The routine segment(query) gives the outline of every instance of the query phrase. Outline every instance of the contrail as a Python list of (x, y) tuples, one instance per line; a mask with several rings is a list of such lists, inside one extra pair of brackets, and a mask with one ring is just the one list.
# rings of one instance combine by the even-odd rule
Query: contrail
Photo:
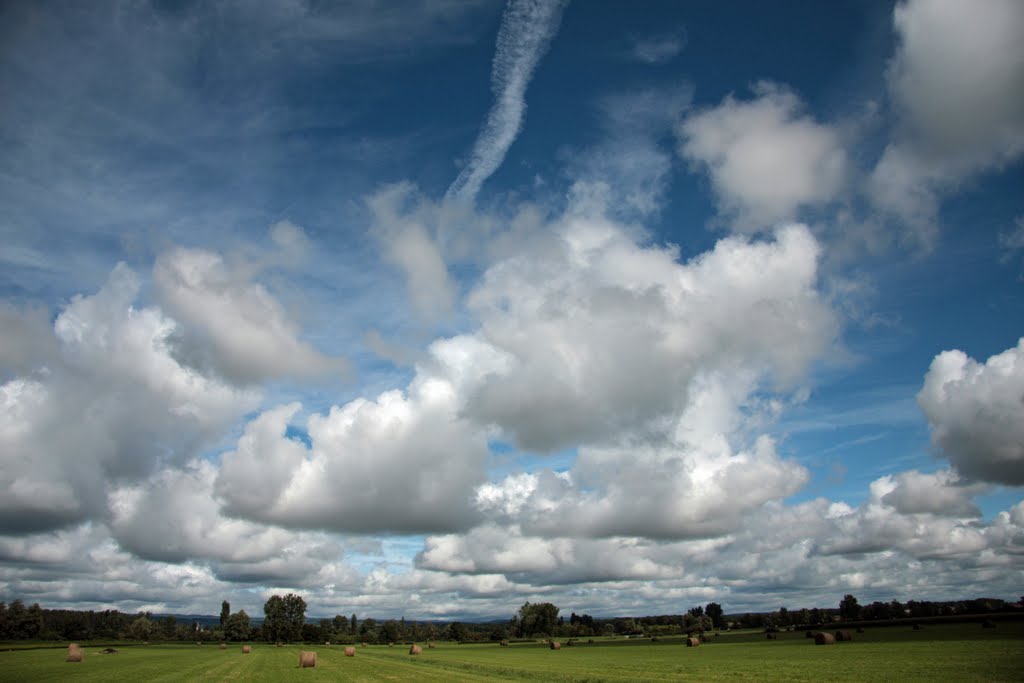
[(558, 27), (563, 9), (569, 0), (510, 0), (505, 10), (497, 38), (496, 51), (492, 67), (492, 89), (496, 98), (485, 123), (475, 143), (470, 160), (446, 192), (445, 198), (473, 202), (482, 184), (501, 164), (508, 150), (520, 131), (526, 108), (525, 91), (539, 60), (546, 51)]

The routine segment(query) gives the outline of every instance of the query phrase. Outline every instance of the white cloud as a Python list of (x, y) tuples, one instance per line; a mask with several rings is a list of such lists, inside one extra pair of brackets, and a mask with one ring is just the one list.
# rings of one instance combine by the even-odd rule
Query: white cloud
[(680, 53), (686, 44), (686, 33), (684, 29), (680, 28), (673, 31), (634, 40), (631, 53), (634, 58), (642, 62), (653, 65), (667, 63)]
[[(367, 201), (373, 217), (371, 230), (379, 242), (386, 259), (401, 268), (406, 277), (408, 296), (420, 318), (425, 321), (433, 321), (449, 315), (453, 312), (458, 289), (448, 270), (437, 239), (442, 210), (416, 196), (414, 187), (408, 183), (401, 183), (384, 188)], [(416, 202), (410, 210), (409, 204)]]
[(980, 511), (972, 501), (973, 497), (985, 490), (985, 486), (963, 484), (956, 473), (948, 470), (927, 474), (913, 470), (882, 478), (883, 486), (892, 487), (890, 491), (880, 496), (881, 503), (892, 506), (902, 514), (928, 513), (958, 517), (980, 517)]
[(771, 83), (761, 82), (754, 87), (755, 100), (739, 101), (729, 95), (718, 107), (692, 113), (679, 126), (680, 154), (698, 169), (708, 173), (722, 213), (740, 230), (758, 230), (796, 218), (801, 208), (825, 204), (836, 199), (843, 190), (849, 171), (847, 157), (838, 131), (802, 113), (803, 105), (795, 94)]
[[(175, 248), (161, 255), (154, 266), (154, 275), (161, 297), (172, 313), (186, 324), (186, 347), (181, 350), (186, 355), (208, 351), (213, 366), (231, 380), (251, 383), (265, 379), (291, 376), (308, 378), (341, 373), (346, 365), (340, 360), (325, 356), (299, 337), (297, 327), (284, 308), (263, 285), (253, 280), (251, 269), (244, 264), (232, 267), (217, 253), (200, 249)], [(299, 238), (294, 231), (283, 229), (279, 223), (273, 234), (277, 240), (285, 239), (289, 245), (296, 245)]]
[(22, 309), (0, 300), (0, 329), (4, 330), (0, 338), (0, 379), (8, 373), (26, 374), (39, 368), (56, 355), (57, 347), (46, 311), (36, 308)]
[(932, 439), (960, 474), (967, 479), (1019, 486), (1024, 484), (1024, 337), (1015, 347), (990, 357), (983, 365), (959, 350), (943, 351), (933, 360), (917, 399), (932, 429)]
[(569, 215), (549, 233), (490, 267), (467, 301), (481, 323), (476, 338), (502, 361), (466, 390), (464, 413), (480, 422), (496, 424), (526, 449), (549, 451), (645, 429), (685, 408), (696, 374), (730, 368), (785, 385), (799, 379), (809, 362), (824, 353), (836, 332), (833, 316), (815, 290), (818, 245), (805, 228), (794, 226), (778, 231), (774, 241), (753, 243), (740, 239), (721, 240), (713, 249), (682, 265), (674, 248), (640, 247), (616, 225), (605, 219)]
[(101, 290), (92, 296), (75, 296), (52, 325), (58, 353), (34, 374), (16, 377), (0, 386), (0, 515), (9, 532), (45, 529), (102, 515), (106, 507), (106, 491), (111, 482), (137, 482), (163, 464), (184, 462), (201, 448), (210, 446), (234, 420), (257, 405), (259, 393), (236, 389), (176, 361), (172, 341), (180, 328), (158, 309), (133, 307), (140, 285), (136, 274), (120, 263)]
[(692, 89), (685, 86), (640, 88), (602, 98), (598, 104), (603, 135), (600, 142), (585, 149), (567, 154), (567, 174), (575, 183), (574, 194), (589, 186), (588, 191), (598, 195), (606, 215), (622, 219), (646, 218), (662, 208), (671, 177), (673, 152), (663, 147), (692, 99)]
[(481, 483), (487, 448), (483, 432), (459, 416), (453, 386), (446, 380), (421, 371), (406, 393), (397, 390), (383, 393), (374, 401), (359, 399), (340, 407), (334, 406), (327, 415), (311, 415), (307, 424), (311, 447), (285, 437), (287, 423), (299, 408), (298, 403), (267, 411), (249, 424), (235, 451), (224, 454), (216, 488), (230, 514), (286, 526), (363, 532), (374, 531), (410, 533), (467, 527), (477, 518), (470, 504), (473, 487)]
[(897, 4), (892, 17), (899, 44), (887, 70), (888, 85), (898, 119), (893, 138), (873, 172), (869, 182), (869, 194), (877, 206), (901, 218), (917, 231), (919, 240), (928, 241), (934, 231), (940, 195), (973, 174), (1011, 162), (1024, 153), (1024, 6), (1014, 0), (988, 0), (979, 3), (914, 0)]
[(546, 2), (531, 0), (511, 0), (507, 5), (498, 34), (496, 51), (492, 67), (492, 88), (496, 99), (479, 134), (468, 162), (448, 189), (445, 197), (473, 203), (484, 181), (496, 171), (520, 131), (526, 110), (525, 91), (536, 67), (558, 29), (562, 12), (569, 0), (550, 0)]

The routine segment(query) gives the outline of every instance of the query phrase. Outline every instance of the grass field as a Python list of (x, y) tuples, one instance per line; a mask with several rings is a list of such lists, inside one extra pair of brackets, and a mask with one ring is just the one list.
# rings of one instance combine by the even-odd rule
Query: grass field
[[(222, 651), (215, 645), (177, 645), (123, 646), (117, 655), (99, 654), (100, 647), (85, 644), (85, 663), (65, 663), (65, 648), (41, 648), (0, 652), (0, 680), (7, 681), (285, 681), (491, 681), (514, 680), (562, 681), (955, 681), (1024, 681), (1024, 622), (1001, 623), (997, 629), (983, 629), (977, 624), (942, 625), (915, 632), (906, 627), (869, 629), (852, 642), (818, 647), (801, 632), (779, 634), (779, 641), (766, 641), (763, 634), (724, 634), (697, 648), (687, 648), (681, 639), (603, 641), (552, 651), (541, 644), (517, 644), (502, 648), (495, 644), (465, 645), (441, 643), (417, 656), (408, 655), (408, 646), (358, 648), (355, 658), (345, 658), (342, 646), (274, 646), (254, 642), (251, 654), (243, 654), (239, 644)], [(298, 652), (304, 649), (318, 652), (317, 669), (298, 669)]]

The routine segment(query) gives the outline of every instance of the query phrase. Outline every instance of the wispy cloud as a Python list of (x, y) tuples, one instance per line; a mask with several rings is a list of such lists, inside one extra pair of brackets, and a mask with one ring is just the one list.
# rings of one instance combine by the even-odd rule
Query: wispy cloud
[(492, 87), (496, 100), (476, 141), (470, 160), (447, 190), (446, 198), (473, 202), (483, 182), (492, 175), (501, 164), (508, 150), (520, 131), (526, 108), (525, 91), (536, 67), (558, 28), (562, 12), (569, 0), (511, 0), (504, 13), (498, 35), (496, 52), (492, 68)]

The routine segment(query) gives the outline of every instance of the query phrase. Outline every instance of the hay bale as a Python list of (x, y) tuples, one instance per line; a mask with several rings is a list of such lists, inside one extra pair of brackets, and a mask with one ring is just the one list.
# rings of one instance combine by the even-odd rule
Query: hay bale
[(78, 644), (72, 643), (68, 647), (66, 662), (73, 662), (80, 663), (84, 661), (84, 653)]
[(225, 650), (227, 647), (226, 643), (223, 643), (223, 642), (219, 644), (219, 649)]
[(315, 652), (300, 651), (299, 656), (299, 668), (315, 668), (317, 665), (317, 653)]
[(498, 644), (502, 647), (507, 647), (509, 646), (509, 642), (507, 640), (503, 640)]
[(836, 643), (836, 638), (832, 634), (823, 632), (819, 632), (814, 635), (815, 645), (827, 645)]
[(365, 648), (366, 646), (367, 648), (367, 643), (365, 642), (361, 642), (361, 647)]
[(550, 649), (553, 650), (560, 650), (561, 648), (561, 643), (556, 641), (552, 640), (549, 645)]
[(202, 641), (196, 641), (196, 646), (202, 646)]
[(698, 637), (688, 637), (686, 640), (687, 647), (696, 647), (700, 646), (701, 642)]
[(330, 646), (331, 644), (331, 642), (329, 641), (324, 642), (325, 646)]
[(418, 655), (422, 653), (422, 647), (415, 644), (412, 644), (409, 650), (409, 655)]
[(847, 630), (840, 630), (835, 632), (835, 638), (837, 642), (848, 642), (853, 641), (853, 636), (851, 632)]
[(354, 647), (348, 646), (350, 647), (345, 647), (344, 651), (344, 655), (347, 657), (353, 657), (356, 655), (356, 651)]
[(242, 652), (243, 654), (247, 654), (251, 653), (251, 646), (249, 645), (246, 645), (242, 646)]
[(279, 648), (284, 646), (282, 642), (277, 642), (276, 641), (275, 646)]
[(433, 643), (428, 643), (428, 649), (435, 649), (436, 645)]

